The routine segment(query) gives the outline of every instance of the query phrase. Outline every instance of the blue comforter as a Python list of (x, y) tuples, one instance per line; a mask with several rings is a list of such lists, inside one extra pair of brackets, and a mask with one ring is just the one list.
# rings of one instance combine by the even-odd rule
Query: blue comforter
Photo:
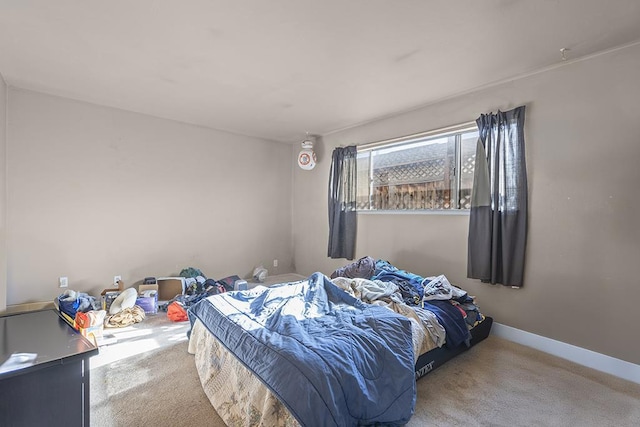
[(304, 281), (217, 295), (201, 300), (188, 311), (192, 322), (197, 318), (246, 366), (270, 388), (303, 426), (404, 425), (414, 412), (416, 394), (410, 320), (385, 308), (366, 304), (352, 297), (331, 283), (329, 279), (320, 273), (315, 273)]

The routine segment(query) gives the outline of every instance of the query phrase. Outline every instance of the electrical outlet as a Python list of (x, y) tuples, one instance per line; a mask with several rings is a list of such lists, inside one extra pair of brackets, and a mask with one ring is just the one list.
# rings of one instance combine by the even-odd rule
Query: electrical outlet
[(273, 262), (273, 267), (276, 267), (277, 269), (278, 265), (278, 259), (274, 259)]
[(59, 286), (60, 288), (64, 288), (68, 287), (68, 277), (59, 277)]
[(115, 278), (114, 279), (113, 282), (115, 286), (122, 278), (121, 276), (117, 275), (113, 277)]

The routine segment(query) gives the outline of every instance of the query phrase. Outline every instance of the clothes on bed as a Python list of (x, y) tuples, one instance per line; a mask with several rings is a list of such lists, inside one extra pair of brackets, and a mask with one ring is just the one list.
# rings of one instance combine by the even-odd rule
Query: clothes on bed
[(331, 280), (337, 277), (356, 278), (364, 278), (368, 279), (374, 275), (375, 269), (375, 260), (369, 256), (365, 256), (356, 261), (345, 266), (335, 270), (331, 275)]
[[(365, 302), (379, 301), (377, 294), (387, 292), (394, 296), (393, 302), (402, 302), (410, 306), (420, 306), (428, 312), (433, 312), (431, 318), (436, 317), (439, 327), (427, 322), (425, 328), (431, 333), (427, 334), (437, 346), (443, 346), (442, 331), (444, 331), (447, 346), (454, 347), (464, 343), (469, 344), (470, 335), (468, 330), (484, 318), (474, 304), (474, 299), (463, 290), (451, 284), (444, 275), (429, 277), (425, 278), (414, 273), (399, 269), (385, 260), (376, 260), (374, 274), (369, 279), (368, 283), (364, 288), (359, 280), (366, 280), (354, 277), (353, 282), (349, 282), (349, 286), (355, 287), (350, 293)], [(426, 304), (434, 301), (445, 301), (447, 304)], [(394, 284), (397, 289), (394, 293), (390, 284)], [(355, 268), (356, 262), (345, 267)]]
[(425, 278), (413, 273), (398, 269), (398, 268), (392, 265), (388, 261), (382, 260), (376, 261), (374, 274), (369, 280), (377, 280), (395, 282), (400, 280), (408, 282), (418, 293), (421, 301), (423, 295), (423, 289)]
[(457, 300), (462, 299), (467, 296), (467, 292), (459, 288), (452, 285), (448, 280), (445, 275), (438, 275), (440, 276), (426, 278), (424, 282), (423, 291), (424, 295), (422, 300), (446, 300), (455, 299)]
[[(398, 286), (391, 282), (373, 281), (360, 278), (351, 279), (343, 277), (338, 277), (331, 280), (338, 287), (364, 302), (385, 307), (408, 318), (412, 323), (412, 338), (415, 360), (422, 354), (432, 349), (443, 345), (445, 338), (445, 331), (434, 314), (416, 307), (411, 307), (403, 302)], [(420, 315), (416, 312), (416, 308), (421, 311)]]
[(410, 419), (415, 407), (415, 380), (411, 320), (385, 308), (366, 304), (343, 291), (320, 273), (315, 273), (304, 281), (268, 287), (259, 286), (247, 291), (230, 292), (203, 299), (188, 310), (192, 319), (196, 318), (277, 395), (302, 425), (323, 425), (348, 426), (381, 424), (404, 425)]
[[(445, 343), (448, 332), (450, 345), (455, 347), (463, 342), (468, 343), (470, 336), (465, 319), (468, 314), (460, 307), (453, 305), (448, 301), (444, 304), (437, 304), (427, 305), (422, 308), (408, 305), (404, 303), (399, 287), (394, 282), (378, 280), (369, 280), (360, 278), (350, 279), (343, 277), (337, 277), (331, 281), (345, 291), (364, 302), (384, 306), (415, 321), (417, 328), (413, 327), (414, 339), (414, 351), (416, 351), (416, 357), (433, 348), (440, 347)], [(458, 288), (458, 293), (450, 289), (446, 291), (450, 299), (452, 294), (458, 295), (458, 298), (466, 301), (467, 293)], [(444, 276), (436, 278), (439, 282), (448, 284), (449, 289), (453, 287)], [(422, 342), (426, 336), (431, 341), (430, 345)]]
[(440, 323), (436, 315), (431, 311), (424, 309), (420, 307), (410, 307), (413, 312), (421, 319), (423, 325), (426, 329), (431, 339), (437, 347), (442, 347), (446, 340), (446, 332), (444, 327)]
[(360, 278), (356, 278), (337, 277), (330, 281), (359, 300), (369, 303), (386, 298), (391, 298), (398, 302), (402, 301), (398, 286), (392, 282), (386, 282), (378, 280), (371, 280)]
[(442, 346), (445, 340), (445, 331), (442, 327), (432, 312), (430, 317), (426, 315), (422, 317), (417, 314), (414, 308), (400, 302), (385, 300), (378, 300), (371, 303), (373, 304), (385, 307), (397, 313), (407, 317), (412, 322), (412, 338), (414, 353), (414, 364), (420, 355), (440, 346)]
[(463, 343), (469, 346), (471, 337), (467, 324), (460, 310), (449, 301), (437, 300), (424, 301), (424, 309), (431, 311), (435, 314), (439, 321), (446, 331), (446, 340), (445, 345), (450, 348), (456, 347)]
[(402, 296), (404, 302), (409, 305), (415, 306), (419, 305), (422, 299), (421, 295), (413, 285), (407, 280), (396, 279), (392, 282), (397, 285)]
[(465, 311), (467, 315), (465, 319), (466, 323), (468, 324), (470, 328), (475, 327), (479, 323), (484, 320), (485, 316), (480, 312), (478, 307), (473, 303), (463, 303), (458, 306)]
[(447, 301), (459, 310), (468, 328), (473, 327), (483, 320), (484, 316), (480, 312), (474, 302), (474, 298), (469, 296), (467, 292), (451, 284), (444, 275), (434, 277), (427, 277), (425, 280), (423, 302), (432, 302), (436, 300)]

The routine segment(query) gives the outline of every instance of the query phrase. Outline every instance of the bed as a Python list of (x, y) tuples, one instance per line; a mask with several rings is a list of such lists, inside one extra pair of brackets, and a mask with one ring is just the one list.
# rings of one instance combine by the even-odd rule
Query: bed
[[(332, 279), (320, 273), (315, 273), (306, 279), (269, 286), (258, 286), (246, 291), (231, 292), (203, 299), (188, 310), (191, 323), (189, 352), (195, 355), (195, 364), (205, 392), (215, 409), (227, 425), (257, 425), (280, 426), (315, 425), (339, 426), (346, 425), (405, 425), (413, 414), (416, 397), (416, 380), (487, 337), (493, 320), (478, 313), (478, 321), (464, 326), (468, 334), (445, 327), (449, 301), (445, 300), (439, 287), (438, 300), (410, 307), (405, 301), (413, 297), (390, 280), (356, 277), (336, 277)], [(403, 276), (406, 272), (379, 261), (377, 271)], [(438, 282), (411, 275), (418, 291), (426, 283)], [(410, 285), (405, 276), (395, 281), (401, 285)]]

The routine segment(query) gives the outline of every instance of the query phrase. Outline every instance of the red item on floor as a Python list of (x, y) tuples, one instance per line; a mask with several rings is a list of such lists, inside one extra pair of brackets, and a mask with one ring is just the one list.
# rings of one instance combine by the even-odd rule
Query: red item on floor
[(183, 321), (187, 321), (188, 319), (187, 313), (183, 306), (179, 302), (175, 301), (168, 305), (167, 310), (167, 316), (171, 321), (178, 322)]

